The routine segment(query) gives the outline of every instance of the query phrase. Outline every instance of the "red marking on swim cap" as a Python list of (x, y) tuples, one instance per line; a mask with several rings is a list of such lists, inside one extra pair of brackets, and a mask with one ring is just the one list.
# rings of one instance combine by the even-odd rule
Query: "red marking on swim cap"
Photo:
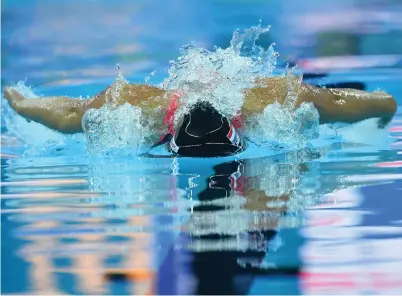
[(174, 115), (176, 110), (178, 109), (179, 103), (180, 94), (176, 92), (174, 92), (171, 97), (171, 101), (169, 107), (167, 111), (163, 122), (166, 127), (167, 127), (168, 133), (174, 135), (175, 132), (174, 127)]
[(233, 117), (233, 123), (234, 127), (239, 129), (243, 127), (244, 125), (244, 117), (240, 114), (239, 114)]
[(229, 131), (227, 135), (227, 138), (231, 140), (232, 141), (231, 139), (233, 134), (233, 128), (231, 124), (230, 127)]
[(227, 133), (227, 138), (235, 145), (239, 146), (240, 144), (240, 138), (236, 131), (236, 127), (235, 129), (234, 125), (230, 124), (230, 128), (228, 134)]

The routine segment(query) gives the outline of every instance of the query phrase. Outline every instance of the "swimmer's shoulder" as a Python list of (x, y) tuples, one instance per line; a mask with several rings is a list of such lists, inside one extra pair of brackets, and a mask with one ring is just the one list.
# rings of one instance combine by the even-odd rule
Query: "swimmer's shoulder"
[[(118, 99), (118, 104), (121, 105), (127, 103), (133, 106), (141, 107), (142, 111), (148, 111), (145, 109), (154, 109), (160, 107), (166, 107), (168, 99), (166, 99), (167, 95), (166, 91), (162, 89), (155, 86), (150, 85), (138, 84), (126, 84), (120, 88), (117, 95)], [(109, 95), (114, 95), (110, 93)]]
[(124, 99), (130, 103), (131, 102), (137, 102), (139, 101), (151, 99), (156, 97), (160, 97), (165, 95), (166, 91), (162, 89), (155, 86), (143, 84), (126, 84), (122, 89), (120, 94)]
[(282, 104), (287, 94), (287, 82), (286, 78), (282, 77), (270, 77), (268, 78), (261, 78), (256, 81), (256, 86), (245, 91), (245, 98), (244, 103), (242, 109), (242, 113), (247, 116), (255, 113), (259, 113), (263, 111), (267, 105), (272, 104), (276, 102)]

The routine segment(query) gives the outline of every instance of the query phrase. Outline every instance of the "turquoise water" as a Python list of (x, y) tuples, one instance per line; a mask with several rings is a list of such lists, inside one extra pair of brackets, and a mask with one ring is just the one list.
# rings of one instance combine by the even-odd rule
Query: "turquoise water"
[[(17, 121), (20, 138), (9, 132), (2, 116), (1, 241), (2, 292), (10, 294), (402, 294), (402, 169), (402, 80), (399, 11), (401, 2), (384, 0), (379, 8), (375, 1), (328, 1), (322, 6), (319, 1), (306, 1), (302, 7), (295, 7), (292, 1), (200, 1), (196, 4), (185, 1), (175, 1), (161, 9), (162, 1), (78, 1), (2, 1), (2, 83), (25, 79), (38, 95), (91, 96), (115, 80), (117, 62), (130, 81), (141, 82), (155, 70), (150, 82), (155, 84), (165, 79), (169, 60), (177, 58), (179, 47), (193, 40), (200, 46), (211, 48), (215, 45), (226, 47), (235, 28), (249, 28), (261, 19), (272, 25), (271, 33), (260, 41), (265, 47), (275, 40), (277, 51), (281, 53), (277, 67), (278, 72), (290, 60), (301, 65), (307, 83), (342, 86), (352, 85), (371, 91), (380, 88), (394, 95), (399, 105), (397, 114), (385, 131), (376, 130), (374, 120), (340, 128), (321, 127), (319, 139), (313, 140), (308, 147), (289, 151), (264, 149), (252, 146), (244, 153), (235, 157), (210, 159), (160, 158), (113, 155), (87, 155), (83, 138), (63, 138), (33, 123)], [(327, 63), (322, 58), (331, 55), (343, 58)], [(349, 22), (340, 24), (347, 14), (353, 14)], [(9, 114), (7, 106), (3, 105), (2, 115)], [(165, 153), (160, 146), (154, 154)], [(307, 18), (315, 20), (316, 27)]]

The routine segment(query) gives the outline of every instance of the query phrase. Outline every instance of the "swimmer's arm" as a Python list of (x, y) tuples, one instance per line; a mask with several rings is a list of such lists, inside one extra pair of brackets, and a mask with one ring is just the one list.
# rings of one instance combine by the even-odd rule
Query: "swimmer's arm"
[(337, 122), (354, 123), (370, 118), (379, 118), (379, 127), (383, 128), (391, 121), (397, 109), (397, 105), (393, 96), (384, 92), (374, 92), (374, 93), (353, 89), (326, 89), (317, 87), (303, 83), (301, 87), (297, 104), (298, 106), (303, 102), (312, 102), (317, 109), (320, 115), (320, 124)]
[[(4, 92), (4, 96), (12, 108), (21, 116), (25, 118), (42, 124), (51, 129), (67, 134), (83, 133), (81, 122), (84, 114), (89, 109), (97, 109), (102, 107), (106, 102), (107, 97), (112, 95), (110, 86), (95, 96), (86, 100), (83, 100), (60, 96), (54, 97), (48, 97), (33, 99), (27, 99), (15, 89), (5, 87)], [(125, 103), (141, 107), (145, 114), (152, 114), (154, 109), (166, 105), (168, 101), (164, 99), (165, 91), (155, 87), (147, 85), (126, 84), (121, 90), (119, 97), (114, 100), (115, 106), (121, 105)]]
[(17, 91), (11, 88), (5, 87), (4, 92), (4, 96), (7, 100), (12, 108), (21, 116), (28, 120), (31, 120), (42, 124), (51, 129), (67, 134), (79, 133), (82, 132), (81, 121), (85, 108), (85, 101), (66, 97), (52, 97), (27, 99)]
[[(383, 127), (389, 123), (396, 112), (397, 106), (395, 99), (389, 94), (382, 92), (376, 92), (374, 93), (352, 89), (326, 89), (313, 86), (302, 82), (298, 92), (298, 99), (296, 103), (297, 108), (302, 102), (312, 102), (320, 115), (320, 124), (338, 122), (353, 123), (370, 118), (380, 118), (379, 126)], [(264, 108), (268, 105), (277, 102), (281, 104), (285, 102), (288, 91), (289, 78), (276, 77), (259, 80), (259, 86), (245, 91), (245, 100), (242, 108), (242, 112), (245, 116), (263, 112)]]

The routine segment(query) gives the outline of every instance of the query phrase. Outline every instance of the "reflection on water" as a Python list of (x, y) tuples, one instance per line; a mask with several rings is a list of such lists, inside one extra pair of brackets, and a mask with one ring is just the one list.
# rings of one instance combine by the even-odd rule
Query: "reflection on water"
[[(9, 256), (3, 256), (2, 267), (13, 266), (13, 272), (21, 275), (22, 279), (11, 275), (5, 276), (7, 291), (41, 294), (79, 293), (84, 294), (114, 293), (121, 294), (228, 294), (329, 293), (334, 289), (347, 293), (386, 291), (402, 291), (399, 244), (401, 239), (400, 216), (387, 213), (389, 221), (363, 221), (383, 216), (370, 204), (361, 207), (365, 199), (361, 186), (368, 185), (389, 190), (399, 186), (402, 176), (396, 167), (378, 165), (380, 159), (396, 160), (398, 151), (358, 153), (352, 147), (335, 144), (321, 149), (306, 149), (267, 157), (221, 161), (217, 159), (205, 160), (174, 158), (91, 159), (84, 162), (61, 162), (56, 166), (55, 160), (20, 158), (3, 159), (4, 180), (2, 184), (3, 251)], [(372, 282), (370, 278), (377, 275), (382, 278)], [(374, 274), (364, 275), (367, 269), (373, 270)]]
[[(380, 206), (375, 209), (350, 210), (355, 208), (368, 206), (361, 191), (354, 189), (349, 189), (327, 197), (330, 201), (336, 198), (342, 201), (341, 204), (332, 204), (318, 208), (313, 208), (306, 212), (309, 222), (302, 231), (302, 235), (307, 239), (300, 253), (305, 263), (304, 271), (301, 275), (301, 285), (306, 294), (332, 294), (335, 287), (338, 294), (400, 294), (402, 289), (402, 258), (400, 254), (402, 229), (396, 224), (391, 210)], [(400, 183), (391, 189), (380, 185), (379, 189), (388, 193), (400, 187)], [(377, 193), (375, 198), (383, 198), (386, 203), (386, 196)], [(401, 205), (398, 200), (395, 205)], [(378, 213), (384, 211), (383, 215)]]

